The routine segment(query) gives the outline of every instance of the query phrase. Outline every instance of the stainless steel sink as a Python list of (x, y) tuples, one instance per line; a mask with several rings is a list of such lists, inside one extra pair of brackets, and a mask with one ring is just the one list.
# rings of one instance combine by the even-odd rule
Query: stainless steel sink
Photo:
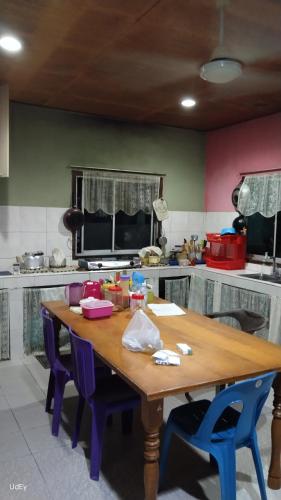
[(244, 277), (245, 277), (267, 282), (276, 283), (281, 285), (281, 276), (279, 277), (275, 277), (271, 275), (264, 274), (262, 275), (259, 273), (255, 274), (242, 274), (239, 276)]

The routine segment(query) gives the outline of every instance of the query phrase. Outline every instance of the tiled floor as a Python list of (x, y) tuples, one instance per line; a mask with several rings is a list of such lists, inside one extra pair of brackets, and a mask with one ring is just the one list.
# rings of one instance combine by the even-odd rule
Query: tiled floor
[[(106, 500), (112, 499), (143, 500), (143, 432), (139, 416), (136, 415), (133, 434), (124, 437), (120, 431), (120, 421), (118, 416), (114, 416), (113, 426), (106, 429), (104, 444), (102, 469), (100, 481), (96, 482), (89, 479), (89, 447), (90, 425), (89, 414), (85, 415), (79, 446), (75, 450), (71, 449), (70, 437), (76, 400), (76, 394), (74, 386), (67, 386), (63, 417), (59, 438), (52, 437), (50, 430), (50, 416), (44, 412), (44, 401), (48, 378), (48, 370), (44, 370), (33, 357), (29, 357), (23, 365), (14, 365), (10, 362), (1, 362), (0, 370), (0, 499), (39, 500)], [(216, 468), (209, 463), (208, 457), (183, 445), (178, 439), (174, 439), (171, 449), (169, 467), (164, 488), (159, 494), (159, 499), (176, 500), (189, 498), (219, 500), (219, 484)], [(249, 451), (244, 449), (237, 453), (237, 500), (256, 500), (260, 498), (253, 465)], [(259, 438), (265, 472), (267, 473), (269, 463), (270, 443), (271, 397), (259, 422)], [(184, 398), (170, 398), (165, 401), (165, 413), (166, 417), (172, 407), (179, 404)], [(280, 492), (268, 490), (268, 500), (280, 499)], [(10, 489), (19, 484), (24, 485), (26, 491)]]

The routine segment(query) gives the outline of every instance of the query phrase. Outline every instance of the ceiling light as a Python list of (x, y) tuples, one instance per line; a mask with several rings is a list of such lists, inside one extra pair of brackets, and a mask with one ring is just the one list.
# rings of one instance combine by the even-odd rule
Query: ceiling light
[(0, 39), (0, 47), (5, 50), (9, 52), (15, 53), (20, 51), (22, 48), (22, 44), (19, 39), (16, 38), (12, 36), (2, 36)]
[(220, 58), (218, 59), (214, 59), (202, 65), (200, 69), (200, 77), (205, 80), (212, 83), (217, 83), (221, 84), (229, 82), (239, 77), (242, 73), (242, 66), (240, 62), (234, 59), (224, 58)]
[(181, 105), (184, 107), (191, 108), (195, 106), (196, 105), (196, 101), (192, 98), (185, 98), (181, 101)]

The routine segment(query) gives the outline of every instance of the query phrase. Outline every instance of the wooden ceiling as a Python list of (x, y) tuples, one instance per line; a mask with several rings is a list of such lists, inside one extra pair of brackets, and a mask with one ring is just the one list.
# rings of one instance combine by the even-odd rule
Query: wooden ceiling
[[(154, 123), (200, 130), (210, 130), (254, 118), (281, 111), (281, 0), (227, 0), (224, 10), (225, 56), (238, 59), (243, 65), (243, 75), (232, 82), (222, 85), (208, 83), (199, 78), (200, 65), (209, 60), (218, 44), (219, 34), (219, 11), (215, 0), (0, 0), (0, 34), (11, 32), (21, 38), (24, 44), (24, 51), (12, 56), (0, 51), (0, 81), (10, 84), (10, 95), (12, 100), (39, 105), (95, 114), (116, 119), (144, 123)], [(179, 101), (186, 96), (193, 96), (198, 102), (197, 107), (188, 110), (179, 106)]]

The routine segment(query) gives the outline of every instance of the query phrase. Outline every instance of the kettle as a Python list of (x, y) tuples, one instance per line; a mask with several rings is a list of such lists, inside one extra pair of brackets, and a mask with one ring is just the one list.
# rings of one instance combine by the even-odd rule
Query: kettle
[(85, 281), (83, 284), (83, 298), (93, 297), (97, 299), (101, 299), (101, 282), (96, 281), (92, 281), (88, 280), (90, 281)]
[(78, 282), (74, 282), (69, 284), (65, 286), (65, 296), (66, 302), (68, 306), (77, 306), (81, 305), (79, 303), (82, 298), (83, 288), (83, 284)]

